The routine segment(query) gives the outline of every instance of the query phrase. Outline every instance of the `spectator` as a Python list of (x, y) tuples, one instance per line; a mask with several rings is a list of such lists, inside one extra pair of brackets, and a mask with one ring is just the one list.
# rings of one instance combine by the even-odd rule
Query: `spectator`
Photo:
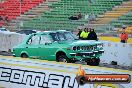
[(89, 16), (89, 21), (91, 22), (96, 21), (96, 17), (94, 13), (91, 13)]
[(88, 32), (87, 33), (87, 28), (85, 28), (84, 31), (81, 32), (80, 36), (82, 40), (87, 40)]
[(82, 16), (81, 12), (79, 12), (78, 17), (80, 20), (82, 17)]
[(89, 20), (89, 15), (87, 14), (85, 14), (85, 20)]
[(82, 18), (82, 15), (79, 11), (79, 14), (74, 16), (69, 17), (69, 20), (78, 20)]
[(74, 15), (76, 16), (73, 16), (69, 17), (69, 20), (79, 20), (78, 16)]
[(88, 40), (97, 40), (97, 35), (94, 30), (95, 29), (91, 29), (89, 35), (88, 36)]
[(88, 32), (87, 37), (87, 41), (88, 39), (89, 41), (88, 36), (90, 32), (90, 28), (87, 28), (87, 34)]
[(89, 17), (89, 15), (87, 14), (85, 14), (85, 19), (88, 19)]
[(8, 16), (6, 15), (4, 20), (8, 22)]
[(6, 15), (4, 19), (6, 25), (8, 26), (8, 21), (9, 23), (8, 16), (9, 15)]
[(120, 36), (121, 41), (119, 42), (123, 43), (127, 43), (128, 37), (128, 35), (125, 31), (126, 28), (123, 28), (122, 32)]
[(82, 30), (80, 29), (78, 29), (78, 32), (77, 37), (78, 35), (80, 40), (81, 39), (80, 34), (81, 36)]

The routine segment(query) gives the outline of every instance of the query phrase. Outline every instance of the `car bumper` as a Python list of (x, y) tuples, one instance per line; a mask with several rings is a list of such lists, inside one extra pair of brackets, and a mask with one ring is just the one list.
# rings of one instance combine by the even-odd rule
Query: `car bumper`
[(104, 54), (104, 50), (100, 50), (98, 51), (88, 52), (84, 52), (74, 53), (70, 53), (71, 56), (79, 60), (82, 59), (80, 60), (90, 58), (99, 57), (103, 52)]
[(96, 54), (100, 54), (104, 53), (104, 50), (100, 50), (98, 51), (88, 52), (84, 52), (74, 53), (70, 53), (71, 56), (92, 56)]

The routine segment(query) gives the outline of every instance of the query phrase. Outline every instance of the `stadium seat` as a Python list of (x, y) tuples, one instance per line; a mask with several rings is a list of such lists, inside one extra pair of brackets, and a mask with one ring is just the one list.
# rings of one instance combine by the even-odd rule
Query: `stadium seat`
[[(36, 29), (49, 30), (62, 29), (75, 30), (79, 26), (81, 26), (88, 23), (88, 20), (85, 20), (84, 17), (86, 13), (91, 14), (89, 13), (94, 13), (98, 18), (98, 15), (104, 14), (107, 10), (108, 11), (112, 10), (113, 7), (119, 5), (124, 1), (122, 0), (95, 0), (93, 1), (95, 2), (91, 3), (90, 4), (88, 0), (62, 0), (55, 3), (51, 4), (48, 5), (53, 9), (50, 11), (48, 11), (42, 14), (41, 17), (33, 19), (33, 20), (26, 22), (25, 22), (23, 27), (21, 28), (31, 28)], [(83, 18), (78, 20), (74, 21), (68, 19), (70, 16), (77, 15), (80, 11), (83, 16)], [(118, 15), (116, 14), (117, 15), (112, 15), (114, 16)]]
[(33, 1), (27, 0), (23, 0), (21, 3), (20, 0), (6, 0), (5, 2), (1, 3), (0, 2), (0, 7), (3, 9), (0, 9), (0, 15), (3, 16), (8, 16), (8, 20), (17, 19), (15, 18), (21, 15), (19, 14), (23, 14), (31, 9), (36, 6), (43, 2), (45, 0), (31, 0)]

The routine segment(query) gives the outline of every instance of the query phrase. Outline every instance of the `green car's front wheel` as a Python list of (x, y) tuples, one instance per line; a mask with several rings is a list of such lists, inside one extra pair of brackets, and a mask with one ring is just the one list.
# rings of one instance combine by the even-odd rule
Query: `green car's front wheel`
[(59, 55), (57, 58), (58, 63), (59, 62), (63, 62), (68, 63), (70, 62), (67, 56), (65, 55)]

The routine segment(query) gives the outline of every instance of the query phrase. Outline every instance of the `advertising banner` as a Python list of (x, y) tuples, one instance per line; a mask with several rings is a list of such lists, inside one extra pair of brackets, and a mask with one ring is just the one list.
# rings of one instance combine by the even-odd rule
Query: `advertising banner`
[[(73, 64), (54, 62), (38, 60), (34, 60), (17, 58), (9, 58), (1, 56), (0, 57), (0, 87), (9, 88), (132, 88), (132, 84), (131, 80), (130, 81), (129, 83), (119, 83), (121, 82), (115, 83), (103, 83), (103, 81), (100, 83), (90, 83), (88, 82), (83, 85), (79, 85), (76, 79), (77, 74), (79, 70), (79, 64)], [(130, 76), (129, 80), (130, 79), (132, 79), (132, 71), (109, 68), (92, 66), (83, 65), (82, 67), (88, 75), (89, 74), (109, 74), (113, 74), (112, 76), (113, 76), (119, 79), (119, 76), (115, 76), (114, 74), (128, 74)], [(110, 78), (109, 75), (108, 77)], [(122, 75), (121, 77), (123, 77)]]

